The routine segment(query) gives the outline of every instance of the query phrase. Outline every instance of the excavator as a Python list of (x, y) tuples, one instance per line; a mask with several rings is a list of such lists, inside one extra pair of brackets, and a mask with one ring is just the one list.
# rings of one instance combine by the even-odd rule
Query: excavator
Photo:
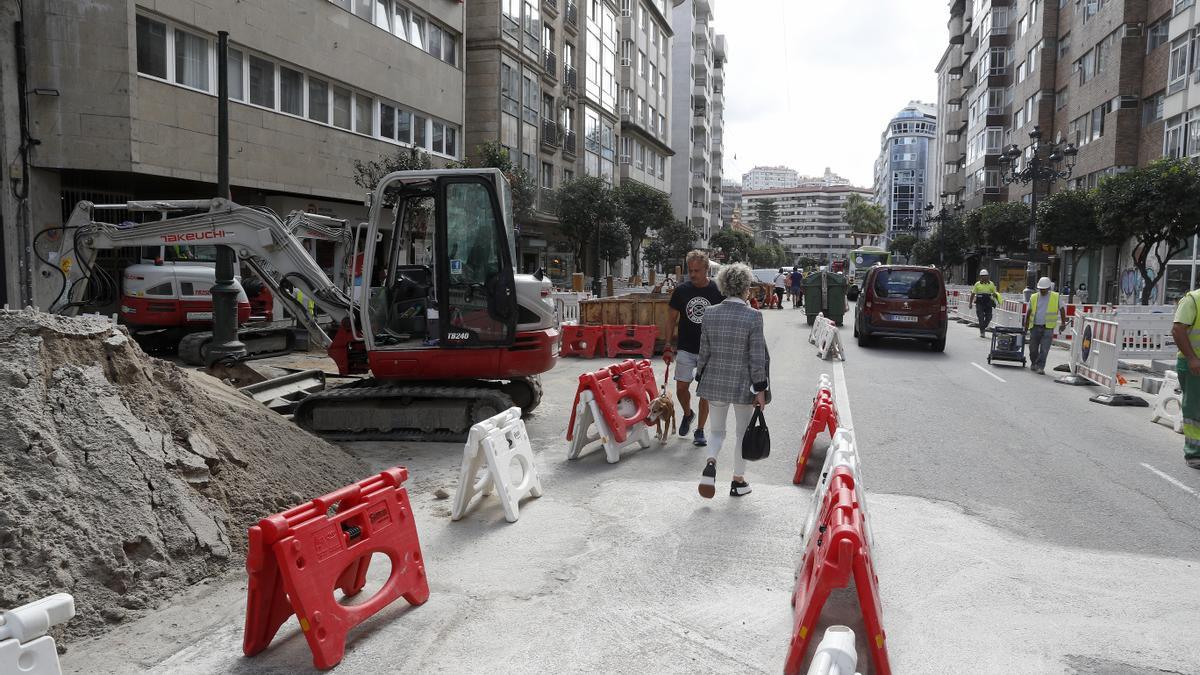
[[(527, 413), (538, 406), (542, 393), (539, 375), (555, 367), (559, 349), (559, 321), (551, 297), (551, 283), (541, 274), (516, 274), (511, 189), (499, 169), (401, 171), (385, 176), (368, 197), (369, 221), (354, 231), (344, 270), (348, 284), (335, 283), (304, 248), (293, 227), (269, 210), (214, 198), (205, 211), (136, 225), (96, 222), (92, 203), (79, 201), (65, 225), (57, 260), (68, 280), (50, 311), (76, 312), (99, 249), (167, 244), (228, 245), (268, 287), (289, 314), (309, 332), (310, 343), (323, 346), (341, 374), (360, 379), (307, 396), (295, 407), (293, 421), (307, 430), (337, 440), (464, 440), (471, 425), (516, 405)], [(333, 321), (327, 330), (314, 318), (317, 310)]]

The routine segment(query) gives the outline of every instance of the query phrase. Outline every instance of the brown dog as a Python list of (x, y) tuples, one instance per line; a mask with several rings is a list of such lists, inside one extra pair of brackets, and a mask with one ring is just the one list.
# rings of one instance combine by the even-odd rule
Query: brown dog
[(674, 430), (676, 417), (673, 399), (665, 387), (660, 396), (651, 402), (650, 407), (649, 417), (655, 421), (656, 427), (656, 435), (660, 443), (665, 443)]

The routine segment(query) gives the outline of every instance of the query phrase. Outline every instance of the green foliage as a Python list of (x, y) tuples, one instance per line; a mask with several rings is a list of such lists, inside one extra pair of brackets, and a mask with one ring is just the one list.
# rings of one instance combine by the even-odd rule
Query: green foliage
[(765, 244), (756, 246), (750, 251), (749, 256), (751, 264), (756, 268), (776, 268), (784, 265), (788, 263), (789, 259), (788, 255), (781, 245), (777, 244)]
[(628, 232), (628, 246), (631, 252), (631, 268), (636, 274), (640, 269), (640, 254), (645, 237), (649, 233), (675, 222), (669, 196), (665, 193), (633, 180), (625, 180), (614, 190), (619, 207), (619, 215)]
[(819, 259), (809, 256), (800, 256), (793, 264), (793, 266), (798, 267), (803, 270), (817, 267), (822, 263)]
[(668, 225), (661, 227), (655, 232), (645, 250), (645, 255), (647, 262), (656, 267), (669, 271), (676, 265), (683, 266), (686, 254), (694, 248), (695, 241), (699, 238), (700, 233), (698, 229), (691, 226), (684, 221), (674, 221)]
[(399, 171), (428, 170), (432, 166), (430, 156), (426, 153), (413, 148), (400, 148), (394, 153), (369, 162), (364, 162), (356, 159), (353, 164), (354, 174), (354, 181), (356, 185), (372, 192), (384, 176)]
[(603, 260), (613, 265), (628, 255), (630, 250), (630, 236), (628, 227), (619, 220), (600, 227), (600, 253)]
[(859, 193), (853, 193), (846, 199), (844, 220), (851, 228), (851, 233), (875, 235), (882, 234), (885, 230), (886, 215), (882, 206), (869, 200)]
[(773, 230), (779, 219), (777, 200), (773, 199), (764, 199), (755, 202), (755, 225), (758, 232)]
[(754, 246), (753, 237), (746, 233), (729, 228), (718, 231), (709, 240), (710, 247), (719, 250), (726, 255), (724, 262), (743, 262), (749, 259), (750, 253)]
[[(1134, 240), (1133, 263), (1145, 282), (1141, 299), (1142, 304), (1148, 304), (1151, 292), (1167, 270), (1166, 262), (1186, 247), (1189, 238), (1196, 233), (1200, 224), (1200, 167), (1186, 160), (1162, 158), (1146, 166), (1115, 175), (1101, 181), (1095, 196), (1099, 227), (1102, 237), (1108, 241)], [(1157, 267), (1151, 268), (1148, 261), (1152, 254)]]
[(1087, 190), (1062, 190), (1048, 196), (1038, 203), (1038, 242), (1060, 247), (1071, 247), (1071, 268), (1070, 289), (1075, 289), (1075, 276), (1080, 256), (1093, 247), (1117, 242), (1106, 241), (1100, 231), (1096, 206), (1095, 192)]
[(888, 249), (891, 253), (902, 255), (907, 257), (911, 255), (914, 247), (919, 240), (916, 236), (909, 234), (896, 235), (889, 244)]
[(928, 238), (916, 241), (913, 245), (910, 256), (914, 263), (920, 265), (935, 265), (944, 271), (952, 266), (960, 264), (964, 261), (967, 247), (967, 232), (963, 223), (956, 218), (942, 223)]
[(988, 247), (998, 251), (1010, 252), (1024, 250), (1028, 247), (1029, 224), (1031, 216), (1029, 207), (1019, 202), (990, 202), (977, 209), (967, 213), (964, 219), (964, 245), (968, 244), (972, 247)]
[(504, 174), (510, 185), (513, 202), (513, 216), (518, 223), (533, 220), (538, 188), (535, 178), (519, 164), (513, 162), (507, 149), (497, 141), (490, 141), (475, 148), (475, 161), (468, 159), (458, 162), (452, 162), (447, 165), (451, 168), (497, 168)]
[[(587, 255), (590, 250), (594, 253), (593, 241), (598, 228), (612, 228), (618, 222), (619, 208), (612, 189), (600, 178), (592, 176), (583, 176), (562, 184), (556, 192), (555, 200), (559, 219), (558, 228), (571, 245), (575, 254), (576, 271), (580, 271), (580, 261), (590, 259), (595, 263), (594, 256)], [(595, 272), (599, 268), (592, 264), (591, 271)]]

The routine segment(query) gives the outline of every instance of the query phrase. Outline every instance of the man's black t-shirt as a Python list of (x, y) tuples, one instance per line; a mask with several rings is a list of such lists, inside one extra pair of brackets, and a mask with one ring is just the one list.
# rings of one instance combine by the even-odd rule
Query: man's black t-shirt
[(689, 279), (675, 288), (668, 305), (679, 312), (678, 335), (677, 350), (698, 353), (700, 348), (701, 325), (705, 311), (712, 304), (720, 303), (724, 298), (712, 280), (702, 288), (696, 287)]

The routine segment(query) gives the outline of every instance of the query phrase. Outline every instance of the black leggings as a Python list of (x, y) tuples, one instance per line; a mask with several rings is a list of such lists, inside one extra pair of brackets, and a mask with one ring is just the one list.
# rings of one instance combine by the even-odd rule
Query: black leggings
[(773, 289), (777, 299), (777, 306), (782, 306), (783, 298), (785, 293), (785, 289), (776, 287), (778, 288)]

